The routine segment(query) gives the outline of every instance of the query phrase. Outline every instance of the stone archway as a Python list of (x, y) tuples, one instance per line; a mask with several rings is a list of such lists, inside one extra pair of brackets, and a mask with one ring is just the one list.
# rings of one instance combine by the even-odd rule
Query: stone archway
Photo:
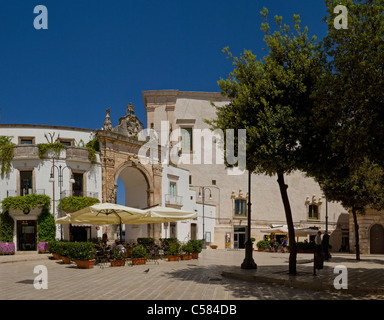
[(371, 227), (370, 232), (370, 253), (373, 254), (384, 254), (384, 227), (380, 224), (375, 224)]
[[(116, 203), (117, 191), (117, 179), (122, 175), (125, 181), (124, 185), (130, 180), (132, 183), (145, 181), (146, 185), (145, 189), (140, 189), (143, 194), (138, 195), (139, 202), (130, 202), (131, 206), (143, 208), (155, 205), (161, 203), (161, 190), (162, 170), (161, 163), (141, 163), (138, 156), (140, 149), (145, 143), (137, 140), (137, 135), (144, 128), (134, 113), (134, 107), (130, 104), (127, 109), (126, 115), (119, 120), (119, 125), (113, 128), (111, 123), (108, 109), (103, 129), (97, 131), (97, 135), (100, 145), (100, 152), (102, 160), (102, 177), (103, 181), (102, 196), (103, 202)], [(156, 227), (148, 225), (148, 236), (157, 237)], [(134, 184), (129, 186), (133, 188)]]

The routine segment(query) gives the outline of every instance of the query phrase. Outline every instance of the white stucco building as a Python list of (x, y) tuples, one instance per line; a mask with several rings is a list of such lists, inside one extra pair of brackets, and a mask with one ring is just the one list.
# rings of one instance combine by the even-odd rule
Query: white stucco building
[[(154, 129), (159, 136), (159, 141), (165, 141), (170, 132), (182, 129), (179, 140), (175, 139), (170, 142), (170, 148), (179, 148), (182, 153), (178, 163), (178, 167), (188, 170), (190, 175), (190, 189), (200, 192), (202, 186), (206, 188), (205, 205), (215, 206), (214, 231), (210, 231), (211, 242), (216, 244), (221, 248), (242, 248), (246, 239), (248, 188), (248, 174), (230, 175), (224, 164), (220, 164), (220, 158), (214, 153), (217, 149), (214, 141), (208, 133), (209, 125), (203, 120), (216, 118), (216, 110), (211, 103), (219, 106), (226, 104), (230, 101), (219, 93), (199, 92), (184, 92), (177, 90), (156, 90), (143, 92), (144, 103), (146, 110), (148, 127)], [(285, 177), (288, 188), (288, 192), (295, 228), (318, 228), (325, 231), (326, 217), (328, 217), (328, 227), (331, 234), (331, 240), (334, 250), (338, 250), (343, 245), (348, 242), (348, 213), (342, 206), (336, 203), (327, 203), (322, 194), (320, 187), (313, 179), (305, 177), (300, 171)], [(266, 234), (259, 231), (274, 225), (286, 225), (285, 214), (276, 177), (253, 174), (251, 187), (252, 221), (252, 236), (259, 240), (263, 238)], [(211, 161), (204, 155), (208, 155), (213, 151)], [(197, 203), (202, 205), (202, 198), (196, 198)], [(195, 134), (196, 129), (200, 129), (201, 136)], [(210, 224), (212, 219), (207, 219), (206, 223)]]
[[(87, 129), (52, 126), (12, 124), (0, 124), (0, 135), (12, 137), (12, 141), (15, 145), (9, 173), (3, 175), (0, 180), (0, 201), (7, 197), (24, 196), (30, 194), (40, 194), (49, 196), (51, 200), (51, 212), (55, 218), (61, 217), (58, 207), (60, 199), (60, 190), (59, 175), (62, 175), (61, 198), (73, 195), (94, 197), (101, 201), (101, 189), (102, 185), (101, 174), (100, 155), (96, 153), (96, 159), (92, 163), (88, 156), (88, 150), (84, 145), (94, 137), (94, 131)], [(17, 250), (36, 250), (36, 219), (41, 210), (37, 209), (25, 214), (12, 209), (10, 213), (15, 222), (14, 231), (14, 242)], [(93, 227), (72, 227), (66, 226), (62, 228), (58, 226), (56, 235), (58, 239), (62, 238), (62, 230), (64, 239), (86, 239), (95, 238), (102, 235)], [(38, 144), (47, 144), (54, 142), (59, 142), (67, 147), (59, 152), (50, 151), (40, 156)], [(27, 244), (23, 239), (29, 239)]]

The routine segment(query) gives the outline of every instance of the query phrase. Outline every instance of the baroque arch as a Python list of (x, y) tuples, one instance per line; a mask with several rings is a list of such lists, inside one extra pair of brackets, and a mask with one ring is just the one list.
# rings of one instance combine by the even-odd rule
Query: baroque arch
[(147, 194), (147, 207), (161, 203), (161, 186), (162, 170), (161, 163), (141, 163), (138, 156), (140, 149), (145, 143), (137, 139), (138, 134), (143, 128), (142, 124), (135, 114), (133, 104), (129, 104), (127, 107), (126, 115), (120, 118), (117, 126), (113, 128), (110, 118), (110, 109), (107, 109), (105, 121), (102, 129), (97, 131), (97, 135), (100, 145), (100, 151), (102, 159), (103, 198), (103, 202), (116, 203), (117, 185), (117, 180), (120, 174), (127, 168), (134, 168), (140, 171), (143, 175), (148, 185)]

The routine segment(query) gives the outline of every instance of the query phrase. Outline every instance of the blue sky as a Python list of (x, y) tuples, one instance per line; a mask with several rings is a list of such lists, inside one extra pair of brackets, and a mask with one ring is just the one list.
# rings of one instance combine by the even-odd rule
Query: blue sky
[[(114, 126), (118, 125), (118, 119), (125, 114), (126, 105), (131, 101), (141, 121), (146, 125), (142, 94), (143, 90), (178, 89), (182, 91), (220, 91), (216, 83), (221, 77), (226, 78), (233, 67), (221, 50), (228, 45), (232, 53), (238, 57), (245, 49), (251, 50), (261, 58), (263, 54), (263, 35), (260, 30), (261, 18), (259, 13), (264, 6), (268, 8), (272, 17), (276, 14), (283, 16), (283, 22), (292, 25), (293, 13), (301, 14), (302, 26), (308, 26), (310, 33), (322, 38), (326, 35), (326, 26), (321, 20), (326, 14), (326, 8), (323, 0), (274, 0), (204, 0), (64, 0), (1, 0), (0, 13), (0, 97), (1, 123), (46, 124), (96, 129), (102, 127), (106, 108), (111, 108), (111, 119)], [(36, 5), (45, 5), (48, 10), (48, 30), (37, 30), (32, 26), (36, 16), (33, 12)]]

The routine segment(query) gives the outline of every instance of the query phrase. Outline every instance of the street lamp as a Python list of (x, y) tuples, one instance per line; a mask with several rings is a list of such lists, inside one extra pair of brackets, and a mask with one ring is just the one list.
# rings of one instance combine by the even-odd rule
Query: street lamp
[[(62, 217), (62, 196), (63, 176), (63, 172), (67, 167), (67, 169), (72, 171), (72, 168), (68, 166), (62, 167), (61, 165), (57, 166), (53, 164), (51, 168), (51, 172), (49, 180), (49, 182), (55, 183), (54, 171), (55, 167), (58, 171), (58, 181), (60, 196), (60, 217)], [(75, 183), (74, 177), (73, 173), (71, 173), (71, 177), (69, 181), (71, 184)], [(61, 240), (63, 240), (63, 227), (61, 223)]]
[(206, 187), (202, 186), (203, 187), (199, 187), (199, 198), (203, 197), (202, 198), (203, 204), (203, 244), (202, 248), (205, 249), (206, 249), (205, 228), (205, 214), (204, 210), (205, 204), (205, 191), (208, 190), (209, 192), (209, 199), (212, 200), (212, 194), (210, 189)]
[(245, 244), (245, 258), (241, 266), (242, 269), (255, 269), (258, 267), (257, 266), (253, 259), (252, 255), (252, 251), (251, 230), (251, 174), (252, 174), (250, 170), (248, 172), (248, 238)]

